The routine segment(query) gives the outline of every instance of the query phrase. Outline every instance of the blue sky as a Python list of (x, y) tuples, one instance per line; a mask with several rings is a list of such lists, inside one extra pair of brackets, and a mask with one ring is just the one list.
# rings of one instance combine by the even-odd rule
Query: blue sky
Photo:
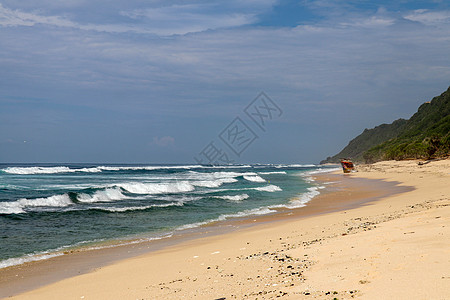
[[(0, 0), (0, 162), (98, 162), (189, 163), (212, 141), (232, 156), (226, 145), (220, 144), (219, 134), (238, 116), (259, 136), (239, 157), (231, 157), (236, 162), (313, 163), (336, 153), (364, 129), (413, 115), (420, 104), (443, 92), (450, 84), (450, 5), (448, 1), (277, 1), (273, 0), (227, 1), (157, 1), (72, 0), (62, 1)], [(267, 122), (267, 131), (258, 130), (242, 111), (263, 90), (283, 111), (282, 115)]]

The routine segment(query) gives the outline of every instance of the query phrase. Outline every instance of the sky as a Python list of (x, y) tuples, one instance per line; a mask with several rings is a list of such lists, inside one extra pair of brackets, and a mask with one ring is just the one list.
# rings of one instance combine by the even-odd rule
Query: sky
[(75, 0), (0, 0), (0, 162), (30, 162), (147, 163), (315, 163), (338, 152), (365, 129), (411, 116), (420, 104), (445, 91), (450, 84), (450, 1), (251, 0), (245, 1)]

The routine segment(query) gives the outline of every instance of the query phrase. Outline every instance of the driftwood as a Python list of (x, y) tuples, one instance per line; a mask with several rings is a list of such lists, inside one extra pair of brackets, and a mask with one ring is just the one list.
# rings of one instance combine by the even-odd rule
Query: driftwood
[(434, 159), (430, 159), (423, 162), (419, 162), (418, 165), (424, 165), (429, 163), (433, 161), (445, 160), (444, 159), (446, 158), (436, 158)]

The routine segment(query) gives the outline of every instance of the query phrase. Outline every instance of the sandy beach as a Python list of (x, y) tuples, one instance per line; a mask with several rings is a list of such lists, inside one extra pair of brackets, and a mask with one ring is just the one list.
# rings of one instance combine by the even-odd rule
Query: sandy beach
[[(244, 226), (231, 232), (183, 241), (162, 249), (114, 262), (77, 276), (73, 274), (64, 279), (15, 296), (9, 299), (274, 299), (349, 299), (353, 298), (372, 299), (448, 299), (450, 289), (450, 159), (433, 162), (420, 166), (417, 161), (391, 161), (359, 166), (358, 173), (318, 175), (317, 180), (332, 182), (329, 189), (314, 199), (307, 207), (281, 213), (272, 217), (260, 217), (254, 226)], [(7, 280), (3, 275), (0, 287), (22, 284), (20, 280)], [(7, 271), (10, 277), (18, 268)], [(392, 186), (391, 190), (380, 188)]]

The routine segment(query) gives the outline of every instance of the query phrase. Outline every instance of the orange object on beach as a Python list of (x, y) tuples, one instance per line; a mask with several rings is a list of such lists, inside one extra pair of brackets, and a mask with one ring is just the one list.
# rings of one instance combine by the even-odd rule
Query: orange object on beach
[(350, 173), (353, 169), (354, 171), (354, 165), (352, 161), (348, 159), (341, 159), (340, 163), (341, 163), (343, 170), (344, 173)]

